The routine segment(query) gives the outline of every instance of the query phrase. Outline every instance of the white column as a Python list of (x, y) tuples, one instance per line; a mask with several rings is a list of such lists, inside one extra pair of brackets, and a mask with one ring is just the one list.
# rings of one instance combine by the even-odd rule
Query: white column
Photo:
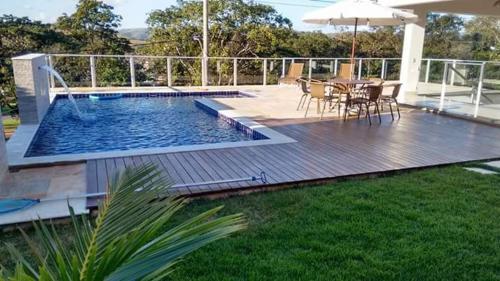
[(481, 99), (483, 84), (484, 74), (485, 68), (485, 64), (487, 64), (483, 62), (480, 69), (480, 74), (479, 81), (475, 103), (474, 118), (476, 118), (478, 117), (479, 109)]
[(385, 79), (386, 67), (386, 60), (384, 59), (382, 59), (381, 74), (381, 79)]
[(361, 57), (359, 60), (358, 67), (358, 79), (361, 79), (362, 77), (362, 65), (363, 61)]
[(203, 44), (202, 65), (202, 86), (207, 86), (208, 82), (208, 0), (203, 0)]
[(426, 65), (425, 79), (425, 83), (429, 83), (430, 67), (431, 60), (429, 59), (428, 58)]
[(168, 87), (172, 87), (172, 68), (171, 59), (169, 56), (167, 59), (167, 83)]
[(135, 70), (135, 68), (134, 57), (130, 57), (129, 59), (130, 73), (130, 77), (131, 87), (136, 87)]
[(450, 81), (450, 85), (452, 85), (452, 87), (455, 83), (455, 73), (457, 65), (456, 61), (454, 60), (452, 65), (453, 69), (453, 71), (451, 73)]
[(264, 59), (263, 64), (263, 84), (264, 86), (267, 85), (267, 59)]
[(400, 80), (402, 84), (402, 90), (398, 99), (404, 102), (406, 93), (416, 93), (419, 78), (424, 42), (427, 11), (421, 10), (415, 10), (414, 13), (418, 15), (419, 19), (418, 22), (414, 23), (406, 24), (405, 29), (403, 49), (401, 65)]
[(309, 81), (312, 77), (312, 66), (313, 60), (311, 59), (309, 59), (308, 75), (308, 77)]
[(284, 78), (285, 76), (285, 75), (286, 69), (285, 71), (286, 65), (286, 59), (282, 59), (282, 71), (281, 78)]
[(441, 90), (439, 107), (439, 111), (443, 111), (444, 107), (445, 97), (447, 90), (447, 86), (448, 74), (448, 69), (449, 65), (448, 62), (445, 62), (444, 67), (443, 77)]
[(237, 81), (238, 77), (238, 63), (236, 58), (234, 58), (233, 63), (233, 85), (236, 86), (238, 85)]
[(94, 56), (90, 56), (90, 66), (91, 80), (91, 84), (92, 88), (96, 88), (97, 87), (96, 72), (95, 62), (95, 58)]

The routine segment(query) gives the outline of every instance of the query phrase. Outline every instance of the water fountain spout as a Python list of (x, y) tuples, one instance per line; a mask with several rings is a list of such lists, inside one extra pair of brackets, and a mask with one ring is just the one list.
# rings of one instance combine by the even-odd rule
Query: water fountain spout
[(79, 118), (83, 120), (83, 115), (79, 108), (78, 107), (76, 102), (69, 88), (59, 73), (51, 67), (47, 65), (44, 65), (40, 67), (40, 68), (45, 70), (54, 76), (61, 84), (64, 88), (69, 100), (73, 105)]

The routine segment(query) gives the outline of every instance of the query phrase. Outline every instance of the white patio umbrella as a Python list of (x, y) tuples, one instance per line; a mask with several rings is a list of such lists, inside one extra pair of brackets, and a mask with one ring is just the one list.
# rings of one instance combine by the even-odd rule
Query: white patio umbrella
[(351, 54), (351, 63), (354, 62), (355, 49), (357, 32), (358, 25), (391, 26), (414, 22), (418, 20), (418, 16), (412, 13), (378, 4), (376, 0), (343, 0), (321, 9), (305, 14), (302, 20), (306, 23), (329, 25), (345, 25), (354, 26), (354, 33)]

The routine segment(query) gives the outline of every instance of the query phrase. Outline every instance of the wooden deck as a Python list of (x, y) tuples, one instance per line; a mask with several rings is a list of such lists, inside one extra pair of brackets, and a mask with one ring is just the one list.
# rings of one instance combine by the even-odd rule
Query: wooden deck
[[(292, 184), (307, 181), (320, 181), (348, 176), (371, 174), (479, 160), (500, 159), (500, 128), (493, 127), (468, 121), (416, 111), (404, 112), (400, 121), (391, 122), (390, 115), (384, 115), (380, 126), (376, 120), (371, 128), (366, 120), (351, 120), (344, 122), (337, 120), (318, 121), (314, 119), (262, 120), (260, 122), (296, 140), (296, 143), (186, 152), (154, 155), (92, 160), (87, 162), (87, 189), (89, 193), (105, 191), (107, 183), (114, 174), (125, 167), (138, 165), (151, 162), (156, 164), (166, 176), (170, 177), (175, 184), (182, 184), (231, 179), (258, 175), (260, 171), (265, 171), (270, 185)], [(170, 193), (194, 195), (219, 192), (237, 189), (254, 188), (260, 183), (254, 182), (240, 182), (231, 184), (220, 184), (172, 189)], [(88, 200), (88, 207), (96, 206), (95, 200)]]

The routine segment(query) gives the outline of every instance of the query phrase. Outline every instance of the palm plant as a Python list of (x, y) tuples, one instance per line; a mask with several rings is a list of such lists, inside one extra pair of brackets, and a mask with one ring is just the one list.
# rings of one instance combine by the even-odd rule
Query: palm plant
[(168, 182), (161, 178), (154, 166), (146, 165), (133, 170), (128, 169), (114, 179), (109, 186), (108, 195), (100, 204), (97, 218), (93, 223), (85, 216), (76, 216), (72, 208), (70, 207), (72, 226), (74, 230), (74, 246), (68, 248), (64, 246), (54, 227), (48, 225), (41, 221), (34, 223), (35, 232), (40, 242), (36, 243), (27, 236), (25, 232), (21, 231), (32, 251), (38, 265), (34, 268), (13, 245), (7, 245), (9, 251), (19, 263), (8, 279), (5, 274), (4, 280), (83, 280), (87, 281), (102, 280), (161, 280), (172, 271), (173, 267), (180, 258), (209, 243), (227, 236), (244, 228), (245, 223), (241, 213), (217, 218), (213, 217), (222, 207), (214, 208), (177, 225), (170, 222), (171, 217), (186, 204), (186, 198), (162, 197), (169, 186)]

